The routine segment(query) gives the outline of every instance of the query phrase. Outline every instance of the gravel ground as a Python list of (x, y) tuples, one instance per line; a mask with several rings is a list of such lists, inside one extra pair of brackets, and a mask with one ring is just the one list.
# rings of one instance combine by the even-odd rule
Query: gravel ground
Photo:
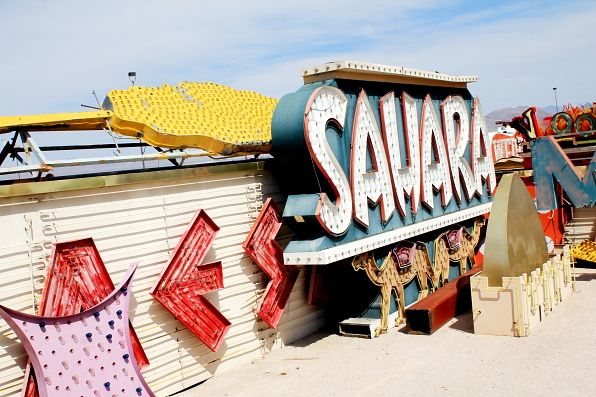
[(596, 317), (593, 312), (596, 299), (596, 269), (577, 269), (577, 291), (550, 313), (528, 338), (474, 335), (471, 313), (457, 317), (432, 335), (409, 335), (395, 328), (373, 340), (317, 333), (242, 367), (219, 373), (201, 385), (176, 396), (284, 396), (395, 396), (399, 395), (490, 396), (571, 396), (596, 395)]

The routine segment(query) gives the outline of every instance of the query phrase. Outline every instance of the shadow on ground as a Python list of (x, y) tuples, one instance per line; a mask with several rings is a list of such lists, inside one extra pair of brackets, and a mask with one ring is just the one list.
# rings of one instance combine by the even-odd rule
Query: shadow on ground
[(470, 333), (474, 333), (473, 322), (472, 312), (467, 312), (456, 317), (454, 322), (448, 326), (449, 328), (463, 332)]
[(596, 274), (594, 273), (582, 273), (576, 269), (576, 273), (575, 277), (576, 281), (589, 281), (596, 280)]
[(305, 347), (315, 343), (330, 336), (335, 334), (329, 330), (323, 330), (308, 336), (292, 343), (288, 346), (301, 347)]

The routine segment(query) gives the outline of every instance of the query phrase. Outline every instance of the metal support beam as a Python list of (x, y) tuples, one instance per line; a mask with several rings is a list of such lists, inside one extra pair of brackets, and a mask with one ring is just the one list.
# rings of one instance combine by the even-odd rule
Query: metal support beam
[[(174, 166), (179, 167), (181, 166), (184, 159), (179, 163), (174, 159), (168, 159)], [(158, 147), (154, 147), (156, 148), (154, 149), (160, 153), (163, 153), (164, 151), (164, 150)]]
[(9, 154), (11, 159), (15, 159), (15, 158), (21, 163), (23, 163), (23, 160), (21, 156), (15, 151), (15, 147), (17, 140), (19, 136), (19, 132), (18, 131), (13, 134), (12, 142), (7, 142), (4, 147), (0, 153), (0, 165), (1, 165)]
[[(78, 145), (70, 145), (48, 146), (42, 146), (38, 148), (43, 152), (56, 151), (90, 150), (108, 149), (125, 148), (150, 147), (150, 145), (143, 143), (136, 142), (134, 143), (124, 143), (116, 145), (112, 143), (108, 144), (100, 144)], [(23, 152), (25, 150), (22, 148), (15, 148), (15, 151), (19, 153)]]
[(37, 158), (38, 162), (42, 164), (47, 163), (47, 160), (43, 153), (39, 147), (31, 136), (28, 131), (20, 131), (20, 135), (23, 145), (23, 149), (27, 152), (26, 146), (28, 145), (32, 150), (33, 155)]
[(151, 161), (167, 160), (174, 163), (177, 167), (181, 165), (174, 160), (181, 159), (210, 156), (207, 152), (189, 152), (185, 151), (169, 152), (164, 152), (161, 148), (162, 152), (149, 154), (105, 157), (87, 158), (59, 160), (49, 160), (39, 164), (30, 164), (13, 167), (0, 167), (0, 175), (5, 174), (12, 174), (16, 173), (37, 171), (46, 172), (59, 167), (83, 166), (88, 165), (104, 164)]

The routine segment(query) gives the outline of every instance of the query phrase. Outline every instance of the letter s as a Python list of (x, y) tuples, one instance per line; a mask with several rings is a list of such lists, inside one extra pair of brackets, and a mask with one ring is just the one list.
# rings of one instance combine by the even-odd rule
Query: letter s
[(334, 204), (325, 193), (321, 192), (321, 196), (317, 207), (316, 218), (322, 227), (329, 233), (333, 235), (339, 235), (344, 234), (351, 222), (352, 208), (352, 197), (348, 180), (341, 166), (333, 153), (326, 136), (327, 125), (334, 124), (341, 132), (347, 109), (347, 99), (342, 91), (334, 87), (325, 86), (315, 90), (311, 95), (306, 105), (304, 123), (305, 140), (313, 161), (327, 180), (335, 195), (336, 199)]

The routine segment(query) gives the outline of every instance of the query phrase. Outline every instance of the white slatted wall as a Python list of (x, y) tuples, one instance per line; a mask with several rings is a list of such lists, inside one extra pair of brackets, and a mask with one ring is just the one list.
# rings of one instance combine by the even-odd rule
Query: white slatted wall
[[(295, 286), (277, 331), (257, 319), (253, 311), (266, 286), (266, 278), (245, 254), (241, 246), (264, 199), (261, 190), (274, 195), (280, 193), (267, 171), (243, 171), (212, 176), (144, 183), (6, 199), (0, 199), (0, 304), (34, 314), (33, 299), (38, 302), (53, 242), (92, 237), (113, 280), (117, 285), (131, 263), (140, 263), (133, 284), (134, 298), (131, 309), (133, 324), (151, 363), (142, 373), (158, 396), (166, 396), (208, 378), (214, 373), (246, 362), (273, 348), (277, 348), (311, 333), (321, 327), (324, 320), (322, 310), (306, 304), (307, 280), (303, 269)], [(231, 321), (232, 326), (218, 352), (212, 352), (148, 294), (197, 209), (204, 209), (220, 228), (206, 261), (223, 261), (224, 289), (205, 295)], [(4, 321), (0, 319), (0, 396), (16, 396), (20, 393), (26, 356), (16, 337)], [(282, 245), (291, 237), (286, 230), (277, 237)]]

